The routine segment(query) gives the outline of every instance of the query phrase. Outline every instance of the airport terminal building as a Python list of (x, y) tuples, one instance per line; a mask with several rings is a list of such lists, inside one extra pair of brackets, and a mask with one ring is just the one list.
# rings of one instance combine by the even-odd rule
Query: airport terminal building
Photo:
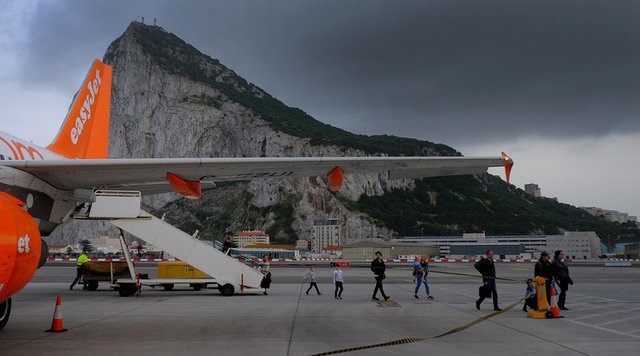
[(412, 243), (439, 246), (440, 255), (449, 258), (469, 258), (484, 255), (487, 249), (493, 249), (495, 254), (501, 258), (537, 258), (540, 252), (545, 251), (552, 253), (556, 250), (564, 250), (568, 259), (579, 260), (596, 258), (601, 255), (600, 240), (593, 230), (585, 232), (566, 232), (562, 235), (522, 235), (500, 236), (485, 236), (485, 233), (466, 233), (461, 236), (418, 236), (395, 239), (395, 243)]

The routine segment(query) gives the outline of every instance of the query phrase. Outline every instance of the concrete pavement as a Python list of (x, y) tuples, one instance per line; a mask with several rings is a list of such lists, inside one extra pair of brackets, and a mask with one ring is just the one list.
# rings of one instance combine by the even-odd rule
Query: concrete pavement
[[(353, 355), (432, 354), (456, 355), (486, 353), (533, 355), (560, 353), (567, 355), (615, 355), (635, 353), (640, 349), (640, 285), (637, 281), (640, 268), (579, 270), (571, 269), (576, 284), (569, 291), (564, 319), (538, 320), (527, 318), (520, 306), (459, 332), (436, 339), (432, 338), (492, 312), (490, 299), (484, 302), (479, 312), (472, 303), (477, 297), (478, 282), (470, 277), (430, 274), (430, 284), (435, 300), (429, 302), (421, 290), (421, 300), (413, 299), (413, 286), (404, 268), (390, 269), (385, 289), (398, 306), (386, 308), (370, 300), (373, 282), (367, 269), (346, 269), (343, 301), (334, 300), (329, 277), (331, 269), (319, 269), (321, 296), (303, 294), (308, 285), (301, 282), (302, 268), (274, 268), (274, 282), (268, 296), (254, 295), (223, 297), (214, 289), (194, 291), (186, 287), (172, 291), (145, 289), (140, 297), (122, 297), (103, 284), (97, 292), (68, 289), (68, 282), (59, 282), (60, 278), (69, 279), (71, 269), (44, 266), (38, 273), (47, 277), (38, 277), (13, 299), (12, 315), (8, 325), (0, 334), (0, 353), (4, 355), (31, 355), (37, 353), (68, 355), (87, 353), (102, 355), (126, 352), (139, 355), (193, 353), (236, 355), (306, 355), (367, 346), (410, 337), (426, 338), (418, 342), (350, 351)], [(515, 279), (528, 276), (528, 266), (498, 267), (498, 274), (513, 277), (514, 281), (497, 282), (502, 308), (522, 298), (525, 284)], [(68, 332), (53, 334), (43, 332), (50, 327), (57, 294), (62, 297), (63, 323)], [(459, 266), (455, 271), (472, 273), (473, 266)], [(584, 274), (598, 276), (593, 281), (583, 278)]]

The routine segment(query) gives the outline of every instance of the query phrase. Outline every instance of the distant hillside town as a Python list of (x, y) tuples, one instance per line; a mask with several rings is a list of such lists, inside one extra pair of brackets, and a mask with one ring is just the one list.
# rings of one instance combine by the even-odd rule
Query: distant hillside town
[(597, 207), (579, 207), (588, 212), (593, 216), (602, 217), (608, 221), (613, 222), (623, 223), (630, 222), (638, 222), (638, 218), (635, 216), (631, 216), (627, 213), (614, 210), (609, 210)]
[[(621, 212), (614, 210), (609, 210), (597, 207), (585, 207), (581, 206), (579, 208), (584, 210), (594, 216), (603, 218), (610, 222), (625, 223), (629, 222), (633, 222), (637, 223), (639, 219), (635, 216), (631, 216), (627, 213)], [(524, 185), (524, 189), (526, 193), (532, 196), (537, 197), (542, 197), (541, 190), (538, 184), (533, 183), (529, 183)], [(556, 198), (551, 198), (556, 200)]]

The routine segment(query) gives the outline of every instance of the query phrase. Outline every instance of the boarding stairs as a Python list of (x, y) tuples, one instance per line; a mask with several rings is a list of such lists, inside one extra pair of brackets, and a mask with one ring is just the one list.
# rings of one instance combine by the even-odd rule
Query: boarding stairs
[(160, 219), (140, 209), (140, 193), (127, 191), (95, 191), (96, 197), (89, 210), (82, 215), (77, 215), (73, 218), (83, 218), (97, 220), (106, 220), (121, 229), (165, 251), (207, 274), (214, 280), (221, 292), (226, 295), (259, 291), (260, 286), (263, 276), (259, 271), (231, 257)]

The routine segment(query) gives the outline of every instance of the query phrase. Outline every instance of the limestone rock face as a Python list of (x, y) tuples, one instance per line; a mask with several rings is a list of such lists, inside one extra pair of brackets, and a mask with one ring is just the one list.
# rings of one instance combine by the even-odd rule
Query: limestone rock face
[[(138, 23), (132, 23), (122, 36), (112, 43), (105, 55), (105, 62), (113, 67), (113, 79), (109, 157), (114, 158), (172, 157), (273, 157), (296, 156), (363, 156), (362, 151), (331, 146), (310, 145), (310, 139), (297, 137), (275, 130), (260, 115), (236, 102), (214, 85), (193, 80), (187, 76), (168, 70), (146, 50), (141, 40), (140, 26), (149, 27)], [(342, 222), (341, 229), (344, 243), (375, 237), (391, 237), (393, 231), (373, 225), (363, 215), (347, 210), (334, 194), (329, 192), (324, 177), (269, 179), (252, 181), (245, 188), (252, 196), (249, 204), (258, 208), (267, 208), (286, 201), (293, 204), (293, 229), (300, 238), (310, 239), (314, 218), (337, 218)], [(345, 182), (339, 194), (356, 201), (361, 195), (379, 195), (392, 188), (413, 188), (413, 180), (388, 180), (384, 173), (362, 176), (345, 176)], [(82, 221), (65, 224), (54, 232), (51, 238), (69, 243), (100, 234), (116, 235), (115, 229), (104, 223), (92, 224)], [(235, 86), (241, 81), (235, 73), (210, 57), (201, 55), (194, 65), (215, 77), (217, 82)], [(165, 194), (146, 198), (144, 202), (156, 209), (181, 197), (174, 194)], [(234, 221), (229, 228), (237, 230), (266, 229), (272, 224), (269, 215), (265, 213), (259, 226), (247, 226)], [(252, 85), (251, 93), (257, 97), (269, 95)], [(228, 188), (218, 187), (222, 194)]]

